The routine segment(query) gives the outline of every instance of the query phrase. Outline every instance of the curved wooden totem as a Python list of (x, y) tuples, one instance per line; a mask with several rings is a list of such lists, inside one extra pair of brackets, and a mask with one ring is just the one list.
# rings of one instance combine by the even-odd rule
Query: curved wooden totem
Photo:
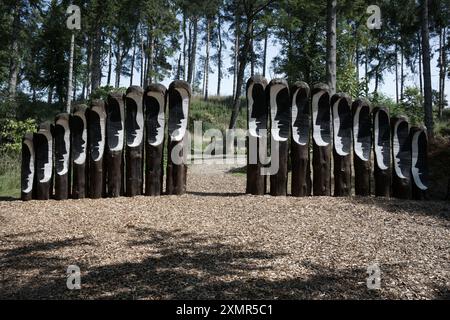
[(87, 170), (88, 148), (88, 139), (87, 116), (87, 106), (83, 105), (76, 105), (70, 119), (71, 143), (73, 176), (72, 191), (72, 198), (77, 199), (82, 199), (86, 197), (87, 193)]
[(35, 176), (36, 200), (48, 200), (51, 196), (53, 184), (52, 185), (53, 171), (53, 137), (52, 132), (53, 130), (51, 122), (44, 122), (39, 127), (38, 132), (34, 135), (33, 142), (34, 140), (35, 160)]
[(333, 126), (334, 146), (333, 150), (334, 162), (334, 180), (335, 184), (334, 193), (335, 197), (351, 196), (352, 190), (351, 148), (352, 142), (352, 123), (351, 100), (346, 94), (335, 94), (332, 97), (330, 102), (333, 114)]
[(429, 180), (428, 173), (428, 136), (425, 128), (412, 127), (411, 130), (411, 142), (412, 158), (412, 177), (413, 183), (412, 192), (414, 200), (427, 200), (427, 193)]
[(354, 156), (353, 156), (355, 176), (355, 194), (358, 196), (370, 196), (371, 192), (371, 161), (372, 139), (372, 131), (371, 108), (368, 102), (362, 99), (358, 99), (353, 102), (352, 108), (353, 118), (353, 130)]
[(246, 193), (254, 195), (264, 195), (266, 192), (266, 176), (261, 173), (262, 166), (261, 155), (267, 155), (267, 147), (265, 143), (262, 143), (262, 135), (264, 135), (267, 142), (267, 131), (268, 111), (265, 91), (268, 84), (266, 79), (261, 76), (253, 76), (248, 80), (246, 89), (248, 114), (247, 120), (248, 124), (247, 151), (247, 178)]
[(89, 146), (90, 164), (89, 162), (90, 181), (89, 192), (90, 198), (97, 199), (101, 198), (104, 193), (104, 175), (103, 164), (106, 139), (106, 120), (105, 103), (101, 100), (94, 100), (89, 111), (88, 124)]
[(373, 111), (373, 123), (374, 147), (375, 165), (374, 169), (375, 189), (375, 196), (380, 197), (390, 197), (391, 181), (391, 139), (390, 120), (388, 111), (384, 108), (375, 108)]
[(331, 196), (331, 191), (331, 126), (330, 119), (331, 117), (329, 87), (324, 84), (316, 84), (312, 90), (312, 124), (313, 146), (313, 194), (316, 196)]
[(279, 168), (278, 172), (270, 176), (270, 194), (273, 196), (287, 196), (288, 168), (289, 142), (291, 120), (291, 101), (289, 89), (289, 86), (286, 80), (276, 79), (270, 82), (266, 89), (269, 102), (271, 118), (271, 162), (278, 161)]
[(187, 171), (186, 158), (187, 156), (185, 148), (186, 138), (187, 134), (188, 116), (190, 104), (191, 90), (189, 83), (180, 80), (176, 80), (169, 85), (168, 94), (168, 107), (169, 111), (168, 128), (168, 153), (166, 190), (168, 195), (183, 195), (186, 191), (186, 179)]
[(126, 138), (127, 145), (126, 150), (126, 195), (131, 197), (143, 194), (143, 163), (144, 159), (143, 155), (144, 131), (143, 95), (143, 88), (136, 86), (131, 86), (126, 93)]
[(411, 199), (411, 147), (410, 130), (408, 122), (405, 117), (396, 117), (391, 119), (392, 135), (393, 168), (392, 175), (392, 196), (396, 198), (405, 199)]
[(145, 194), (148, 196), (160, 196), (163, 192), (163, 180), (164, 172), (163, 168), (164, 152), (165, 129), (166, 89), (162, 84), (151, 84), (146, 90), (144, 97), (144, 108), (146, 128), (146, 155), (145, 178)]
[(298, 197), (311, 196), (311, 175), (309, 150), (310, 146), (311, 110), (310, 112), (310, 88), (306, 82), (296, 82), (291, 89), (292, 99), (292, 112), (291, 116), (292, 130), (291, 160), (292, 166), (292, 195)]
[(35, 155), (33, 139), (33, 134), (27, 133), (22, 140), (22, 152), (21, 175), (21, 200), (26, 201), (32, 200), (33, 196), (33, 190), (35, 171)]
[(111, 197), (118, 197), (123, 194), (123, 163), (124, 137), (125, 125), (124, 98), (122, 94), (118, 93), (113, 93), (108, 96), (106, 106), (106, 136), (107, 138), (106, 151), (107, 196)]
[(55, 156), (55, 200), (67, 200), (70, 194), (70, 156), (71, 152), (70, 133), (70, 127), (69, 123), (70, 119), (70, 114), (63, 113), (56, 116), (54, 130)]

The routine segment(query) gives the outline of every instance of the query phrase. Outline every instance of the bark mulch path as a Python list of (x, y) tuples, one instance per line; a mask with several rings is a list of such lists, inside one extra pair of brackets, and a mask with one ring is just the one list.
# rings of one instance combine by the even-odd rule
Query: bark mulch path
[[(281, 198), (244, 196), (245, 177), (223, 173), (202, 175), (202, 170), (192, 169), (188, 176), (188, 194), (181, 197), (145, 197), (55, 202), (0, 202), (0, 299), (206, 299), (449, 299), (450, 276), (450, 205), (445, 202), (421, 202), (360, 198), (343, 199), (329, 198)], [(81, 268), (81, 291), (69, 291), (66, 286), (66, 270), (70, 264)], [(367, 289), (367, 267), (377, 263), (381, 271), (381, 290), (373, 291)]]

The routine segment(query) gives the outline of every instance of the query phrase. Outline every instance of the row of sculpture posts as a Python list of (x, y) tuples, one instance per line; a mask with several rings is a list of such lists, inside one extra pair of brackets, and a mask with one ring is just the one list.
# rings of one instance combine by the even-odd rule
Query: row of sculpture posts
[[(289, 154), (292, 170), (292, 196), (331, 196), (332, 172), (334, 172), (334, 196), (349, 196), (353, 195), (352, 162), (354, 169), (354, 193), (359, 196), (370, 196), (373, 192), (376, 196), (409, 199), (425, 199), (428, 186), (427, 152), (428, 144), (426, 128), (410, 127), (406, 117), (390, 118), (388, 110), (384, 108), (371, 108), (368, 102), (362, 99), (352, 101), (346, 94), (337, 94), (330, 96), (328, 85), (318, 84), (311, 88), (304, 82), (298, 82), (291, 86), (284, 80), (273, 80), (269, 83), (262, 76), (254, 76), (247, 83), (248, 121), (248, 145), (258, 145), (257, 160), (247, 166), (247, 193), (257, 195), (265, 194), (267, 189), (267, 178), (260, 173), (265, 164), (261, 156), (267, 152), (262, 133), (266, 130), (270, 122), (271, 144), (276, 144), (276, 148), (271, 147), (271, 157), (277, 156), (279, 163), (279, 171), (270, 177), (270, 194), (276, 196), (287, 195)], [(311, 139), (312, 141), (312, 179), (310, 162)]]
[[(51, 198), (62, 200), (70, 198), (79, 199), (87, 197), (93, 198), (143, 195), (160, 195), (163, 191), (165, 127), (166, 104), (168, 108), (168, 155), (177, 147), (182, 158), (184, 149), (178, 146), (183, 144), (186, 133), (191, 91), (189, 84), (183, 81), (174, 81), (167, 90), (163, 85), (158, 84), (150, 85), (145, 91), (139, 87), (130, 87), (125, 94), (110, 94), (106, 100), (93, 100), (89, 108), (82, 105), (75, 106), (72, 114), (61, 114), (57, 116), (54, 123), (44, 123), (40, 125), (37, 133), (24, 135), (22, 149), (22, 200), (34, 199), (43, 200)], [(186, 189), (186, 176), (187, 168), (184, 163), (172, 163), (170, 156), (167, 161), (166, 186), (166, 194), (183, 194)]]
[[(410, 127), (405, 117), (390, 118), (388, 110), (381, 108), (371, 109), (370, 104), (361, 99), (352, 102), (346, 94), (330, 95), (327, 85), (319, 84), (310, 89), (306, 83), (298, 82), (291, 86), (284, 80), (273, 80), (269, 83), (262, 76), (253, 76), (247, 83), (248, 128), (247, 141), (247, 194), (262, 195), (267, 192), (267, 177), (263, 173), (268, 152), (266, 133), (270, 132), (271, 162), (278, 161), (277, 170), (270, 175), (270, 194), (274, 196), (287, 196), (289, 156), (292, 169), (292, 196), (330, 196), (333, 170), (335, 196), (351, 196), (353, 188), (352, 169), (353, 164), (355, 195), (368, 196), (373, 193), (377, 196), (421, 199), (425, 198), (428, 187), (427, 148), (427, 134), (424, 128)], [(185, 159), (190, 148), (185, 148), (191, 92), (188, 82), (176, 80), (167, 89), (161, 84), (150, 85), (145, 91), (139, 87), (130, 87), (125, 94), (110, 94), (106, 100), (93, 100), (90, 107), (77, 105), (71, 114), (59, 114), (53, 123), (46, 122), (40, 125), (37, 133), (24, 135), (22, 150), (22, 199), (74, 199), (145, 195), (161, 195), (163, 191), (164, 165), (164, 150), (166, 131), (166, 105), (168, 110), (167, 140), (166, 194), (180, 195), (186, 192), (187, 167), (185, 162), (174, 159), (173, 155)]]

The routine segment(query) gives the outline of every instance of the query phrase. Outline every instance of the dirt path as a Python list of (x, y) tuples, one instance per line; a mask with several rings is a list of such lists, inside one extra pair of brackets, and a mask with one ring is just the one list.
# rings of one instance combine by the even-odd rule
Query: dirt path
[[(181, 197), (166, 196), (153, 198), (144, 197), (56, 202), (0, 202), (0, 298), (70, 298), (197, 299), (267, 298), (274, 299), (401, 298), (406, 299), (449, 298), (450, 252), (450, 206), (443, 202), (419, 202), (373, 199), (291, 198), (254, 197), (245, 195), (245, 177), (228, 174), (228, 166), (194, 166), (189, 169), (188, 194)], [(66, 270), (69, 265), (78, 265), (81, 270), (81, 290), (74, 292), (66, 289)], [(366, 288), (367, 268), (378, 263), (381, 271), (381, 291), (371, 291)]]

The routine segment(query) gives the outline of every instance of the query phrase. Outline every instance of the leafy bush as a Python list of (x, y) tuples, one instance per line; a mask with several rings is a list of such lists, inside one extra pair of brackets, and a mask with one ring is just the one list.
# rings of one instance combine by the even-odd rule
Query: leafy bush
[(32, 119), (28, 119), (24, 121), (20, 121), (12, 119), (5, 119), (0, 122), (0, 153), (14, 153), (18, 154), (21, 149), (21, 142), (24, 135), (29, 132), (33, 133), (36, 129), (36, 122)]

